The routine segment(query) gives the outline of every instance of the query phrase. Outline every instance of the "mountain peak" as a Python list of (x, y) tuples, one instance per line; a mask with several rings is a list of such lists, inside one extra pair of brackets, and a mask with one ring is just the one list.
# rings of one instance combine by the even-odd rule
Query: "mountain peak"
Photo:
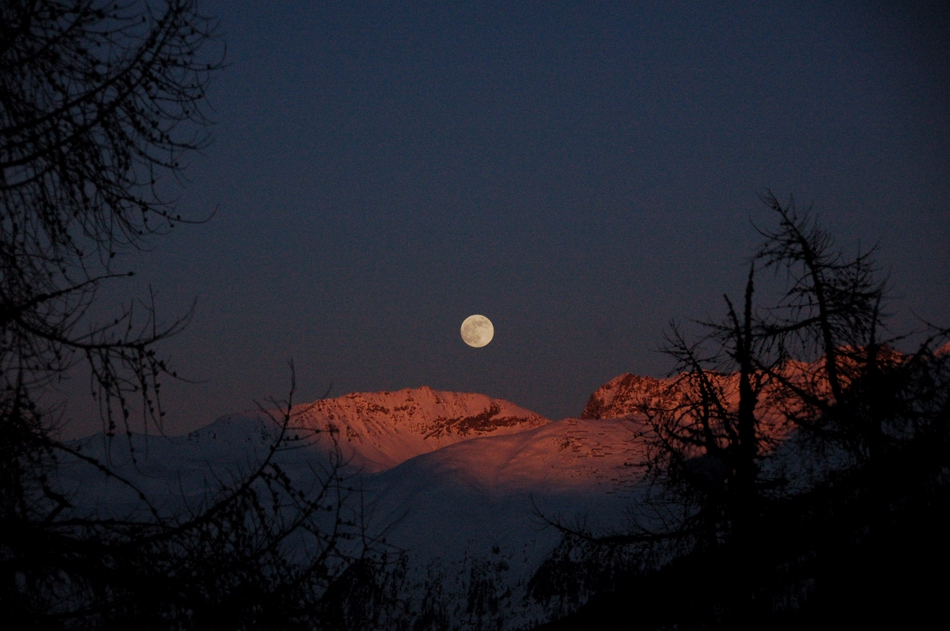
[(438, 391), (426, 386), (389, 392), (354, 392), (339, 397), (296, 406), (292, 412), (295, 417), (294, 423), (303, 427), (324, 431), (333, 436), (347, 458), (367, 471), (376, 471), (394, 466), (410, 458), (462, 441), (485, 436), (513, 433), (541, 426), (551, 421), (542, 416), (505, 400), (492, 398), (482, 394)]

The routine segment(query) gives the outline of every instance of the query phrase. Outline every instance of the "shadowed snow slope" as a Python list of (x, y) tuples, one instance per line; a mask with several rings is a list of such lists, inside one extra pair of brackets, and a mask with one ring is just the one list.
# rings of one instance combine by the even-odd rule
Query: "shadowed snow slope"
[[(376, 393), (355, 393), (292, 408), (290, 445), (275, 456), (284, 472), (304, 485), (321, 483), (342, 457), (347, 486), (354, 491), (343, 501), (373, 538), (384, 535), (387, 543), (407, 552), (408, 582), (419, 586), (418, 599), (426, 599), (425, 583), (431, 571), (456, 581), (447, 590), (462, 600), (470, 591), (481, 559), (493, 558), (491, 583), (504, 600), (505, 629), (541, 621), (551, 613), (525, 597), (529, 578), (560, 540), (560, 532), (544, 524), (545, 517), (603, 532), (622, 529), (627, 511), (640, 498), (647, 426), (644, 415), (634, 413), (638, 405), (660, 395), (662, 381), (623, 374), (596, 391), (582, 417), (551, 421), (509, 402), (477, 394), (443, 392), (422, 388)], [(277, 426), (262, 412), (229, 415), (185, 436), (143, 438), (77, 441), (88, 456), (109, 460), (116, 471), (146, 491), (166, 513), (201, 504), (203, 496), (255, 467), (275, 439)], [(104, 514), (124, 515), (143, 510), (134, 491), (80, 462), (68, 462), (59, 479)], [(478, 628), (483, 621), (462, 624), (462, 618), (453, 619), (455, 628)], [(131, 462), (128, 445), (134, 445), (138, 463)]]
[[(545, 543), (528, 556), (537, 562), (559, 538), (552, 528), (540, 533), (534, 506), (547, 516), (568, 518), (587, 513), (602, 524), (611, 524), (634, 499), (643, 453), (636, 422), (628, 419), (569, 419), (553, 422), (508, 402), (476, 394), (441, 392), (420, 388), (388, 393), (356, 393), (293, 408), (295, 427), (325, 430), (300, 443), (302, 448), (283, 451), (277, 457), (287, 471), (305, 475), (330, 469), (334, 442), (339, 444), (360, 486), (376, 532), (388, 527), (388, 542), (430, 557), (456, 558), (465, 553), (479, 553), (497, 544), (510, 550)], [(274, 439), (276, 427), (259, 413), (227, 416), (186, 436), (165, 438), (133, 436), (138, 464), (131, 463), (127, 441), (118, 439), (110, 445), (111, 456), (105, 457), (106, 442), (99, 439), (80, 441), (86, 455), (105, 460), (171, 510), (183, 501), (197, 501), (202, 492), (251, 469)], [(112, 506), (109, 512), (130, 510), (135, 503), (135, 493), (76, 462), (61, 473), (63, 481)]]
[(469, 548), (484, 551), (494, 545), (519, 547), (540, 538), (553, 545), (558, 536), (552, 529), (540, 536), (534, 506), (546, 516), (572, 518), (585, 513), (606, 524), (613, 524), (635, 497), (643, 451), (630, 422), (622, 419), (598, 420), (566, 419), (511, 435), (500, 435), (466, 441), (411, 460), (366, 480), (366, 489), (374, 499), (375, 517), (382, 523), (393, 523), (388, 540), (398, 546), (424, 550), (429, 555), (452, 557)]

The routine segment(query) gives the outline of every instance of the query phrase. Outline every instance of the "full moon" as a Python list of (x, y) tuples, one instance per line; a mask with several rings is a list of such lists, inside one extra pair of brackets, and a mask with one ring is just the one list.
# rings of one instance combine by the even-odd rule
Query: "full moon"
[(475, 314), (468, 317), (464, 320), (461, 326), (461, 336), (464, 342), (469, 346), (477, 348), (484, 347), (493, 339), (494, 329), (490, 320), (484, 316)]

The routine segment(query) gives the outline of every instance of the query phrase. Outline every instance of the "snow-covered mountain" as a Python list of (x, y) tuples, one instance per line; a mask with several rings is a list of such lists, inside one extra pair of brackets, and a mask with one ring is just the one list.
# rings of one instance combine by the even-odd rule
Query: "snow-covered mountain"
[[(656, 410), (686, 402), (696, 393), (695, 374), (658, 379), (625, 374), (616, 377), (594, 391), (579, 417), (552, 421), (507, 401), (479, 394), (436, 391), (426, 387), (374, 393), (356, 393), (296, 406), (289, 411), (291, 448), (275, 455), (286, 474), (300, 481), (334, 472), (347, 476), (350, 507), (370, 537), (406, 553), (406, 582), (422, 599), (430, 598), (435, 581), (453, 628), (514, 628), (542, 621), (554, 611), (528, 598), (528, 580), (562, 537), (547, 521), (552, 519), (602, 532), (623, 529), (630, 510), (644, 493), (645, 437), (653, 431), (648, 418)], [(228, 415), (186, 436), (77, 441), (84, 454), (109, 463), (113, 470), (147, 493), (155, 505), (171, 513), (200, 503), (204, 495), (250, 471), (274, 443), (281, 412), (248, 412)], [(135, 491), (85, 464), (66, 460), (59, 476), (67, 491), (106, 514), (131, 514), (139, 501)], [(760, 381), (757, 430), (772, 440), (762, 448), (772, 450), (769, 466), (784, 472), (797, 461), (790, 429), (777, 411), (783, 403), (781, 387)], [(702, 376), (704, 387), (714, 388), (727, 409), (738, 404), (738, 376), (710, 372)], [(820, 385), (824, 377), (821, 363), (787, 362), (782, 372), (786, 381)], [(473, 609), (463, 599), (491, 592), (496, 600), (489, 610)], [(415, 604), (424, 609), (435, 605), (421, 600)]]
[[(292, 436), (319, 429), (296, 448), (277, 454), (284, 472), (300, 479), (331, 467), (338, 446), (355, 491), (349, 499), (361, 512), (371, 536), (385, 534), (387, 543), (407, 553), (410, 581), (422, 582), (435, 571), (458, 583), (449, 599), (466, 597), (473, 576), (472, 563), (490, 556), (495, 560), (492, 582), (506, 595), (505, 611), (494, 612), (515, 624), (541, 620), (546, 616), (523, 599), (528, 578), (561, 538), (557, 530), (543, 527), (542, 516), (573, 521), (587, 515), (588, 524), (618, 525), (627, 506), (635, 500), (643, 452), (635, 422), (624, 418), (550, 420), (509, 402), (477, 394), (443, 392), (420, 387), (393, 392), (357, 393), (294, 407), (291, 411)], [(276, 425), (262, 412), (231, 414), (185, 436), (117, 439), (110, 443), (99, 437), (76, 442), (86, 455), (109, 462), (116, 472), (147, 492), (154, 503), (171, 513), (199, 502), (203, 494), (237, 478), (263, 456), (276, 435)], [(78, 461), (64, 465), (60, 478), (64, 485), (83, 496), (103, 514), (128, 514), (135, 510), (137, 493)]]
[[(349, 472), (359, 472), (365, 503), (376, 527), (387, 530), (387, 540), (396, 547), (425, 553), (425, 557), (460, 558), (477, 550), (544, 540), (542, 557), (559, 538), (553, 530), (540, 536), (535, 505), (547, 515), (571, 518), (580, 513), (598, 513), (604, 522), (615, 518), (634, 497), (644, 455), (642, 442), (638, 440), (639, 424), (630, 418), (550, 420), (511, 403), (479, 394), (444, 392), (425, 387), (391, 392), (353, 393), (291, 408), (292, 426), (297, 430), (320, 430), (293, 458), (320, 463), (338, 445)], [(186, 436), (187, 449), (219, 459), (235, 451), (261, 450), (273, 437), (274, 426), (259, 413), (232, 414)]]
[[(326, 448), (338, 443), (344, 460), (353, 467), (367, 473), (383, 471), (419, 455), (426, 454), (456, 443), (482, 437), (512, 434), (539, 427), (551, 422), (542, 416), (504, 400), (492, 398), (482, 394), (438, 391), (424, 386), (392, 392), (357, 393), (295, 406), (291, 411), (291, 426), (299, 432), (318, 431), (334, 440), (317, 441)], [(245, 424), (250, 419), (263, 419), (263, 413), (245, 413), (225, 416), (206, 428), (192, 432), (191, 437), (196, 440), (228, 436), (233, 433), (228, 428), (235, 424)]]
[[(649, 430), (641, 407), (659, 404), (677, 378), (659, 379), (622, 374), (594, 391), (580, 417), (553, 421), (506, 401), (478, 394), (435, 391), (426, 387), (374, 393), (356, 393), (296, 406), (290, 410), (290, 438), (299, 437), (296, 448), (278, 454), (282, 470), (301, 479), (316, 472), (327, 472), (340, 461), (354, 491), (349, 497), (371, 537), (381, 537), (407, 555), (409, 583), (423, 585), (436, 574), (456, 583), (447, 599), (466, 597), (475, 578), (474, 564), (491, 557), (491, 581), (507, 599), (495, 615), (506, 620), (505, 628), (541, 621), (551, 612), (526, 598), (528, 580), (560, 540), (560, 532), (544, 525), (547, 518), (604, 531), (622, 529), (627, 512), (643, 491), (644, 436)], [(84, 453), (100, 459), (107, 455), (114, 468), (170, 511), (197, 501), (219, 481), (233, 480), (262, 457), (275, 439), (279, 411), (230, 414), (203, 428), (181, 437), (133, 437), (132, 441), (83, 440)], [(104, 477), (94, 481), (78, 462), (63, 470), (63, 480), (98, 502), (103, 512), (128, 513), (138, 500), (133, 492)], [(457, 603), (456, 627), (477, 627), (486, 623)], [(721, 374), (716, 379), (728, 398), (735, 377)], [(133, 464), (128, 446), (133, 446), (138, 457)]]
[[(644, 409), (662, 409), (696, 400), (698, 388), (695, 381), (685, 374), (659, 379), (624, 373), (605, 383), (592, 394), (579, 418), (584, 419), (606, 419), (623, 418), (645, 426)], [(764, 384), (759, 392), (757, 411), (758, 421), (757, 432), (778, 443), (789, 437), (791, 430), (780, 411), (782, 404), (783, 390), (773, 381)], [(727, 408), (736, 412), (739, 400), (739, 378), (737, 373), (723, 374), (709, 372), (703, 376), (710, 387), (716, 388), (718, 395)], [(824, 372), (821, 364), (788, 361), (783, 368), (783, 375), (792, 382), (821, 379)], [(640, 429), (649, 433), (649, 427)]]

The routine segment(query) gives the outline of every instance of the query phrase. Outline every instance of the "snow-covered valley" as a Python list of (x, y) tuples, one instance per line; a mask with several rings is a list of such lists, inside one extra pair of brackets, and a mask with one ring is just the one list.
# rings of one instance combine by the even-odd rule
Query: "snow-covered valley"
[[(388, 550), (401, 552), (407, 561), (406, 581), (425, 591), (426, 576), (450, 577), (457, 585), (444, 587), (441, 606), (462, 616), (455, 623), (479, 625), (465, 603), (475, 567), (484, 561), (494, 568), (490, 583), (503, 598), (501, 613), (510, 627), (544, 620), (546, 611), (527, 600), (524, 587), (538, 566), (559, 542), (561, 533), (544, 523), (545, 516), (607, 529), (621, 525), (626, 508), (635, 501), (644, 453), (636, 421), (621, 414), (612, 418), (570, 418), (553, 421), (506, 401), (478, 394), (443, 392), (424, 387), (393, 392), (356, 393), (292, 407), (286, 448), (274, 455), (281, 468), (302, 485), (317, 484), (333, 472), (344, 478), (350, 510), (358, 514), (368, 537)], [(105, 463), (117, 478), (77, 459), (67, 459), (59, 474), (64, 489), (101, 515), (127, 515), (147, 509), (137, 492), (142, 490), (153, 508), (170, 515), (198, 507), (205, 497), (253, 470), (277, 437), (279, 412), (256, 411), (229, 415), (184, 436), (91, 437), (74, 443), (83, 455)]]

